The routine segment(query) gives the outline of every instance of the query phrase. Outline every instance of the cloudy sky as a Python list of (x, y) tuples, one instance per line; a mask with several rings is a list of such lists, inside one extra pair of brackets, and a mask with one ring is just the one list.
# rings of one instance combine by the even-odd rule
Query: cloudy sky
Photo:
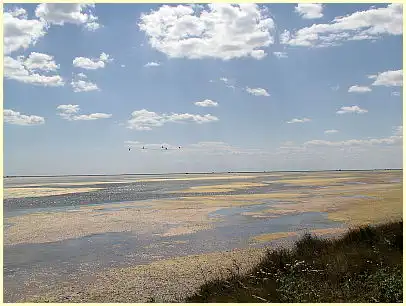
[[(266, 5), (244, 4), (181, 5), (137, 4), (6, 4), (4, 10), (4, 166), (6, 175), (150, 173), (212, 171), (359, 169), (402, 167), (402, 6), (398, 4), (272, 4)], [(163, 145), (169, 149), (164, 151), (158, 149)]]

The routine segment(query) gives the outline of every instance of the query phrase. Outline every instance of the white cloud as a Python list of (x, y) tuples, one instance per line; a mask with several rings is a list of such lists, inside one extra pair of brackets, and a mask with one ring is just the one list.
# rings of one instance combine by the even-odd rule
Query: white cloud
[(323, 5), (321, 4), (303, 3), (299, 3), (295, 8), (295, 12), (296, 12), (305, 19), (315, 19), (323, 17), (323, 12), (322, 14), (323, 9)]
[(225, 77), (221, 77), (223, 78), (220, 78), (220, 82), (221, 81), (227, 86), (225, 87), (232, 88), (234, 91), (236, 87), (231, 83), (236, 83), (232, 81)]
[(352, 146), (375, 145), (395, 145), (402, 144), (403, 139), (403, 135), (394, 135), (384, 138), (376, 138), (364, 139), (358, 140), (360, 139), (355, 139), (340, 141), (332, 142), (334, 141), (317, 140), (313, 140), (305, 142), (304, 146), (328, 146), (339, 147)]
[(375, 79), (374, 84), (373, 82), (372, 86), (384, 86), (388, 87), (393, 86), (403, 86), (403, 70), (399, 70), (395, 71), (388, 71), (380, 73), (377, 75), (372, 75), (368, 76), (368, 78)]
[(89, 81), (79, 80), (72, 80), (71, 85), (73, 89), (74, 92), (86, 92), (99, 90), (98, 85)]
[(270, 96), (269, 94), (265, 89), (261, 88), (251, 88), (247, 87), (246, 90), (249, 93), (256, 96)]
[(89, 70), (93, 70), (101, 68), (104, 68), (106, 63), (113, 61), (113, 59), (107, 54), (103, 52), (100, 56), (99, 58), (92, 59), (84, 57), (76, 57), (73, 61), (73, 66), (76, 67)]
[(402, 4), (396, 3), (383, 8), (374, 8), (364, 11), (359, 11), (343, 17), (336, 17), (331, 23), (325, 24), (314, 24), (311, 26), (300, 29), (293, 34), (286, 30), (281, 37), (281, 43), (297, 46), (320, 47), (335, 46), (350, 40), (356, 40), (377, 39), (385, 35), (401, 35), (403, 27), (402, 23), (403, 19), (402, 10)]
[(38, 70), (46, 71), (47, 72), (51, 71), (55, 71), (60, 68), (58, 67), (60, 66), (55, 63), (53, 56), (48, 55), (43, 53), (31, 52), (27, 59), (24, 60), (24, 65), (27, 69), (31, 71)]
[(84, 115), (80, 115), (72, 117), (75, 118), (72, 120), (89, 120), (106, 119), (112, 117), (112, 114), (100, 113), (91, 113), (93, 114)]
[(218, 106), (218, 103), (209, 99), (205, 99), (205, 100), (193, 103), (195, 104), (195, 105), (203, 107), (214, 107)]
[(366, 113), (369, 112), (365, 109), (361, 109), (360, 107), (356, 106), (343, 106), (345, 107), (342, 107), (335, 113), (339, 114), (354, 113), (363, 114), (361, 113)]
[(274, 55), (278, 58), (286, 58), (288, 57), (286, 52), (273, 52)]
[(4, 37), (3, 41), (4, 45), (4, 54), (9, 54), (22, 48), (27, 49), (31, 45), (35, 45), (38, 40), (46, 34), (47, 27), (42, 21), (34, 19), (28, 19), (27, 14), (25, 10), (21, 8), (16, 8), (10, 11), (5, 11), (3, 15)]
[(47, 86), (52, 87), (63, 86), (64, 82), (61, 76), (57, 75), (44, 75), (32, 72), (32, 70), (42, 70), (37, 68), (48, 69), (57, 65), (52, 60), (47, 62), (36, 62), (29, 58), (25, 59), (22, 55), (16, 59), (14, 59), (8, 56), (4, 56), (4, 76), (6, 79), (10, 79), (29, 84), (41, 86)]
[(114, 61), (114, 59), (109, 56), (111, 55), (104, 53), (106, 52), (102, 52), (99, 58), (100, 58), (100, 60), (106, 63)]
[(167, 114), (160, 114), (146, 110), (146, 109), (136, 111), (132, 112), (131, 117), (128, 121), (128, 128), (132, 129), (141, 130), (150, 130), (155, 127), (159, 127), (169, 122), (179, 123), (186, 122), (194, 122), (199, 124), (211, 122), (219, 120), (218, 118), (209, 114), (204, 115), (190, 114), (186, 113), (180, 114), (175, 113)]
[(127, 66), (123, 64), (122, 63), (121, 68), (125, 68)]
[(85, 28), (89, 31), (93, 32), (97, 30), (102, 27), (98, 22), (92, 21), (94, 22), (89, 22), (85, 24)]
[(286, 122), (287, 123), (302, 123), (309, 122), (312, 120), (308, 118), (297, 119), (299, 118), (295, 118), (291, 120)]
[(391, 92), (391, 96), (400, 96), (400, 92)]
[(338, 133), (338, 130), (332, 129), (328, 130), (325, 130), (324, 133), (327, 134)]
[(330, 88), (334, 91), (338, 91), (340, 87), (341, 86), (337, 85)]
[(87, 76), (83, 73), (79, 73), (75, 75), (79, 78), (86, 79), (87, 79)]
[(155, 67), (160, 66), (160, 63), (154, 62), (148, 62), (148, 63), (143, 66), (146, 67)]
[(398, 136), (403, 135), (403, 125), (399, 126), (395, 126), (393, 129), (394, 133), (393, 131), (393, 134)]
[(32, 115), (24, 115), (10, 109), (4, 109), (3, 112), (3, 118), (5, 123), (7, 123), (17, 125), (25, 125), (23, 126), (32, 125), (40, 125), (45, 123), (45, 119), (43, 117)]
[(80, 110), (79, 105), (75, 105), (70, 104), (66, 105), (59, 105), (56, 110), (59, 110), (59, 116), (64, 119), (66, 120), (73, 121), (85, 121), (101, 119), (106, 119), (112, 117), (112, 115), (111, 114), (99, 113), (95, 113), (84, 115), (80, 115), (78, 114)]
[(98, 17), (93, 15), (92, 10), (95, 6), (94, 4), (78, 3), (43, 3), (38, 5), (35, 11), (35, 15), (42, 20), (49, 24), (58, 25), (63, 25), (67, 23), (79, 25), (84, 25), (85, 28), (91, 31), (97, 30), (101, 26), (97, 23)]
[(284, 31), (280, 33), (279, 38), (280, 44), (288, 44), (291, 37), (291, 34), (289, 30), (284, 30)]
[(141, 31), (145, 32), (152, 47), (172, 58), (187, 58), (191, 59), (212, 58), (219, 58), (225, 60), (242, 57), (252, 57), (256, 59), (262, 59), (266, 54), (263, 49), (274, 43), (273, 33), (275, 26), (273, 20), (267, 14), (267, 9), (251, 3), (239, 4), (216, 3), (205, 5), (204, 10), (188, 5), (169, 6), (164, 4), (157, 10), (141, 16), (139, 26)]
[(371, 90), (370, 88), (366, 86), (362, 86), (354, 85), (355, 86), (351, 86), (348, 90), (348, 92), (360, 93), (364, 93), (372, 91)]

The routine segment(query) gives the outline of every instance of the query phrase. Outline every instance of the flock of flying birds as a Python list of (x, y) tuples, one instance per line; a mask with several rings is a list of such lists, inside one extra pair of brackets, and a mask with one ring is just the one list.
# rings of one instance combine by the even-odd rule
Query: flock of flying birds
[[(146, 148), (144, 145), (142, 148), (138, 148), (136, 149), (147, 150), (158, 150), (162, 151), (165, 150), (177, 150), (181, 149), (181, 146), (180, 146), (176, 149), (169, 148), (169, 149), (168, 148), (168, 147), (162, 145), (161, 148)], [(130, 147), (129, 146), (128, 151), (131, 151), (132, 148)]]

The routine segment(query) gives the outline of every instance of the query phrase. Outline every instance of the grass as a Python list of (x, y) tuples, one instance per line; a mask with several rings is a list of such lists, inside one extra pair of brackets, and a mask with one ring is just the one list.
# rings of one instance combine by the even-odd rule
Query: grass
[(248, 273), (244, 274), (240, 273), (238, 267), (227, 277), (206, 282), (195, 295), (186, 298), (186, 302), (291, 302), (331, 302), (402, 302), (403, 298), (402, 258), (403, 240), (403, 222), (399, 221), (375, 226), (365, 226), (352, 229), (339, 239), (323, 239), (307, 234), (297, 241), (294, 248), (268, 251), (263, 260)]

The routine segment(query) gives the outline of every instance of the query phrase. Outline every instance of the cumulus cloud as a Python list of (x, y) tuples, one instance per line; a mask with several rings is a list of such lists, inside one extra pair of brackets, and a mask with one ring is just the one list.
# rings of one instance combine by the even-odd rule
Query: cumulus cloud
[(327, 134), (337, 133), (338, 131), (339, 130), (331, 129), (329, 130), (325, 130), (324, 133)]
[(107, 54), (103, 52), (101, 54), (99, 58), (92, 58), (94, 59), (83, 57), (76, 57), (73, 61), (73, 66), (75, 67), (84, 69), (89, 70), (93, 70), (105, 67), (106, 63), (113, 61), (113, 59)]
[(179, 114), (178, 113), (164, 114), (166, 113), (160, 114), (146, 110), (146, 109), (136, 111), (132, 112), (131, 117), (128, 121), (127, 127), (131, 129), (140, 130), (150, 130), (155, 127), (159, 127), (169, 122), (177, 123), (192, 122), (200, 124), (207, 123), (219, 120), (218, 118), (209, 114), (203, 115), (183, 113)]
[(45, 35), (51, 25), (63, 25), (67, 23), (82, 25), (88, 30), (93, 31), (101, 27), (97, 22), (97, 17), (92, 14), (91, 9), (94, 8), (94, 4), (71, 4), (67, 3), (63, 4), (58, 3), (41, 3), (36, 7), (35, 16), (39, 19), (29, 19), (25, 9), (16, 7), (10, 10), (5, 11), (3, 15), (4, 35), (3, 41), (4, 45), (4, 54), (7, 55), (21, 49), (26, 49), (30, 46), (36, 44), (38, 40)]
[(323, 5), (321, 4), (303, 3), (299, 3), (295, 8), (295, 12), (297, 12), (302, 18), (307, 19), (315, 19), (323, 17), (323, 12), (322, 14), (323, 9)]
[(217, 3), (201, 6), (179, 5), (175, 6), (163, 5), (158, 9), (141, 15), (139, 27), (147, 36), (152, 47), (172, 58), (187, 58), (191, 59), (214, 58), (225, 60), (242, 57), (251, 57), (257, 59), (261, 59), (266, 56), (265, 48), (274, 43), (273, 35), (275, 26), (272, 18), (268, 16), (267, 9), (252, 3), (234, 4)]
[(15, 8), (15, 9), (4, 12), (3, 16), (4, 36), (3, 40), (4, 46), (4, 55), (9, 54), (20, 49), (27, 49), (31, 45), (35, 45), (38, 40), (46, 34), (47, 28), (45, 23), (40, 20), (34, 19), (28, 19), (27, 13), (24, 9), (20, 8)]
[(308, 118), (297, 119), (299, 118), (295, 118), (291, 120), (286, 122), (287, 123), (302, 123), (309, 122), (312, 120)]
[(394, 71), (388, 71), (380, 73), (377, 75), (372, 75), (368, 76), (368, 78), (375, 79), (374, 84), (373, 82), (372, 86), (384, 86), (388, 87), (393, 86), (403, 86), (403, 70), (398, 70)]
[(45, 123), (45, 119), (43, 117), (32, 115), (24, 115), (19, 112), (14, 111), (10, 109), (4, 109), (3, 112), (3, 118), (5, 123), (9, 123), (10, 124), (27, 126), (30, 125), (40, 125)]
[(54, 58), (55, 57), (46, 54), (34, 52), (31, 52), (27, 59), (24, 60), (24, 64), (27, 69), (31, 71), (38, 70), (46, 71), (47, 72), (51, 71), (55, 71), (61, 67), (55, 63)]
[(53, 60), (53, 57), (45, 54), (37, 53), (31, 53), (28, 58), (20, 55), (17, 59), (7, 56), (4, 57), (4, 78), (14, 80), (21, 82), (38, 86), (53, 87), (63, 86), (65, 84), (61, 76), (57, 75), (46, 75), (35, 72), (37, 70), (43, 70), (44, 72), (53, 71), (59, 68)]
[(160, 66), (160, 63), (154, 62), (148, 62), (148, 63), (143, 66), (146, 67), (156, 67)]
[(274, 55), (278, 58), (286, 58), (288, 57), (286, 52), (273, 52)]
[(206, 100), (195, 102), (194, 104), (198, 106), (205, 107), (214, 107), (218, 106), (218, 103), (209, 99), (204, 99)]
[(43, 3), (38, 5), (35, 11), (35, 15), (43, 21), (51, 25), (63, 25), (67, 23), (79, 25), (84, 25), (85, 28), (91, 31), (94, 31), (101, 27), (97, 21), (98, 17), (93, 14), (92, 10), (95, 6), (94, 4), (78, 3)]
[(72, 80), (71, 85), (73, 89), (74, 92), (86, 92), (99, 90), (98, 85), (89, 81), (81, 80)]
[(385, 35), (402, 35), (403, 26), (402, 3), (394, 3), (382, 8), (374, 8), (364, 11), (359, 11), (349, 15), (341, 17), (336, 17), (331, 23), (323, 24), (313, 24), (312, 26), (303, 28), (298, 30), (293, 34), (288, 31), (284, 31), (280, 38), (281, 43), (294, 46), (321, 47), (336, 46), (341, 44), (346, 41), (355, 40), (367, 40), (378, 39)]
[(371, 90), (370, 88), (366, 86), (362, 86), (354, 85), (355, 86), (351, 86), (348, 90), (348, 92), (360, 93), (364, 93), (372, 91)]
[(62, 118), (66, 120), (73, 121), (86, 121), (93, 120), (110, 118), (112, 116), (111, 114), (101, 113), (94, 113), (85, 115), (81, 114), (83, 115), (78, 114), (80, 110), (79, 105), (75, 105), (69, 104), (67, 105), (59, 105), (57, 108), (58, 112), (59, 111), (58, 115)]
[(247, 87), (246, 90), (249, 93), (256, 96), (270, 96), (269, 94), (265, 89), (261, 88), (251, 88)]
[(339, 114), (354, 113), (363, 114), (361, 113), (366, 113), (369, 112), (365, 109), (363, 109), (358, 106), (343, 106), (335, 113)]

